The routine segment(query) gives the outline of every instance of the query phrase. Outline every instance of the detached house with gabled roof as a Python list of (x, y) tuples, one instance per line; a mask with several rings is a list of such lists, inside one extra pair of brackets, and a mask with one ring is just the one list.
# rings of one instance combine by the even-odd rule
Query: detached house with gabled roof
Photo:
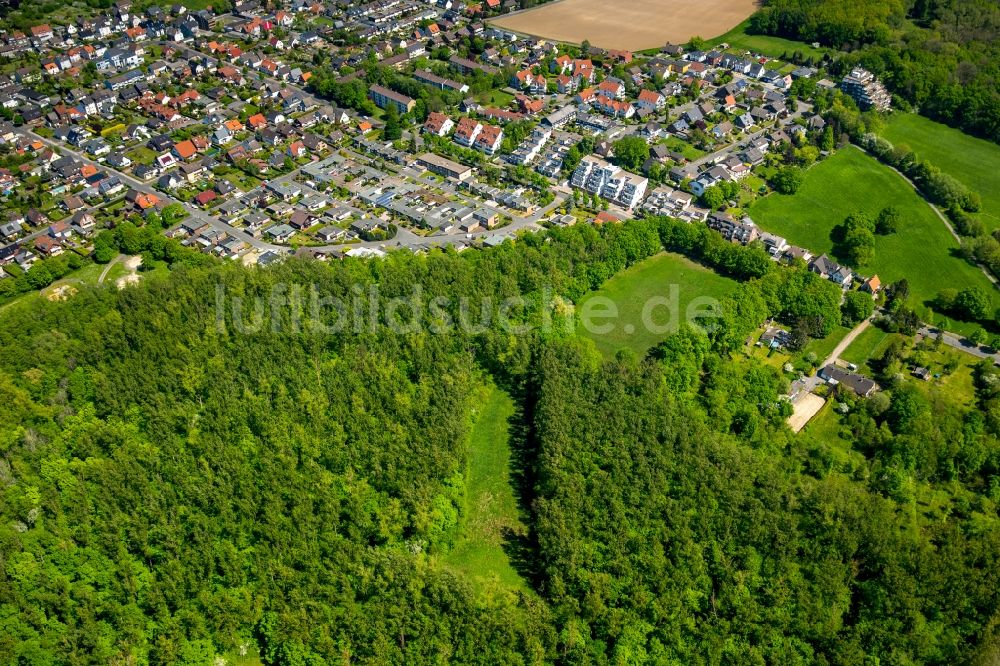
[(172, 151), (177, 158), (181, 160), (189, 160), (196, 156), (197, 152), (195, 145), (190, 139), (179, 142), (173, 146)]
[(258, 112), (248, 118), (247, 123), (248, 126), (255, 131), (263, 128), (267, 126), (268, 122), (264, 115)]
[(463, 117), (458, 124), (453, 138), (455, 142), (465, 147), (472, 147), (483, 127), (479, 122), (471, 118)]
[(63, 253), (63, 247), (60, 241), (54, 238), (47, 236), (41, 236), (43, 237), (36, 238), (34, 242), (35, 249), (39, 251), (43, 256), (50, 257), (55, 257)]
[(808, 267), (810, 271), (818, 274), (822, 277), (831, 281), (846, 289), (852, 284), (854, 277), (853, 271), (849, 268), (838, 264), (824, 254), (809, 263)]
[(503, 135), (503, 129), (494, 125), (485, 124), (477, 137), (475, 141), (475, 148), (489, 155), (493, 155), (499, 150), (502, 143)]
[(439, 112), (431, 112), (428, 117), (423, 127), (424, 132), (441, 137), (446, 136), (450, 130), (454, 127), (454, 123), (451, 118), (444, 114)]
[(646, 89), (642, 89), (639, 94), (636, 101), (636, 106), (647, 108), (654, 110), (659, 110), (663, 108), (665, 104), (665, 98), (658, 92)]

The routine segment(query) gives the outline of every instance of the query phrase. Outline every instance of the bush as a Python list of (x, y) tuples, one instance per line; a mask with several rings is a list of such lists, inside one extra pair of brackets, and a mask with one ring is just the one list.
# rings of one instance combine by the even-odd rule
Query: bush
[(875, 224), (875, 232), (881, 235), (890, 235), (898, 231), (902, 221), (902, 217), (898, 209), (892, 206), (888, 206), (880, 211)]
[(772, 180), (772, 185), (777, 192), (784, 194), (795, 194), (801, 185), (804, 179), (801, 169), (796, 167), (784, 167), (775, 174)]
[(875, 222), (866, 214), (859, 212), (851, 215), (835, 230), (835, 237), (839, 239), (840, 252), (846, 257), (847, 261), (857, 267), (866, 265), (874, 258), (875, 230)]
[(870, 294), (860, 291), (852, 291), (847, 293), (841, 306), (842, 322), (844, 326), (852, 326), (868, 318), (874, 311), (874, 301)]

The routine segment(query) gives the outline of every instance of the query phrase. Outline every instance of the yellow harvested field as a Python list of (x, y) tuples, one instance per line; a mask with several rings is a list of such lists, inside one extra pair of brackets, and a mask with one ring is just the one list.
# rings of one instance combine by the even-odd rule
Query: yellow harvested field
[(609, 49), (641, 50), (660, 47), (667, 43), (684, 43), (694, 36), (712, 37), (726, 32), (743, 21), (758, 8), (755, 0), (557, 0), (539, 7), (491, 21), (494, 25), (520, 33), (551, 40), (578, 44), (587, 39), (594, 46)]

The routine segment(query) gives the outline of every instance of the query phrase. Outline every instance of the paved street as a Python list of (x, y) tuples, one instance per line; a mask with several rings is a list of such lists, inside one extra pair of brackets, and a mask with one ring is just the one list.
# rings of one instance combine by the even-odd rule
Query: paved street
[[(410, 248), (428, 244), (446, 244), (480, 239), (499, 234), (511, 234), (528, 229), (537, 229), (539, 221), (561, 205), (565, 199), (565, 195), (557, 194), (556, 199), (547, 206), (526, 217), (514, 217), (512, 223), (503, 228), (469, 233), (458, 233), (442, 235), (422, 236), (400, 226), (396, 236), (388, 241), (380, 241), (336, 244), (310, 247), (314, 251), (323, 252), (344, 251), (354, 248), (376, 249), (398, 247)], [(135, 189), (181, 205), (193, 219), (208, 225), (212, 228), (231, 235), (245, 242), (256, 250), (288, 253), (292, 251), (288, 246), (278, 245), (256, 238), (237, 228), (210, 215), (200, 208), (183, 202), (126, 173), (95, 161), (70, 146), (41, 136), (30, 130), (21, 131), (64, 154), (70, 155), (84, 163), (117, 175), (125, 184)], [(441, 183), (417, 176), (416, 179), (436, 187), (442, 187)], [(298, 169), (276, 180), (291, 180), (299, 173)], [(33, 238), (43, 234), (46, 230), (39, 230), (28, 237)], [(455, 194), (455, 189), (447, 184), (443, 189)], [(300, 184), (305, 189), (316, 192), (310, 188)]]
[(278, 250), (287, 249), (272, 245), (256, 239), (237, 229), (212, 217), (197, 207), (184, 203), (157, 190), (147, 183), (137, 179), (130, 175), (95, 161), (70, 146), (49, 139), (29, 130), (31, 137), (39, 140), (62, 153), (70, 155), (84, 163), (117, 175), (127, 185), (141, 192), (154, 195), (158, 197), (183, 206), (191, 218), (209, 225), (213, 228), (230, 234), (240, 239), (259, 250), (274, 249)]
[(959, 335), (924, 325), (918, 331), (918, 336), (930, 338), (935, 338), (941, 335), (943, 344), (981, 359), (990, 359), (995, 363), (1000, 364), (1000, 352), (995, 352), (984, 346), (978, 345)]

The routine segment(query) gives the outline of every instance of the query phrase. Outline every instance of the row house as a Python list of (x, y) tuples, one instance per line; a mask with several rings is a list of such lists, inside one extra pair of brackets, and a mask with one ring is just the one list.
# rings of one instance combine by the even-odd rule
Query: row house
[(373, 102), (380, 108), (384, 109), (391, 105), (395, 107), (401, 114), (411, 111), (415, 105), (415, 101), (411, 98), (379, 85), (372, 85), (369, 90), (369, 95)]
[(488, 107), (480, 111), (480, 115), (487, 119), (503, 123), (515, 122), (524, 119), (523, 114), (507, 110), (494, 107)]
[(667, 187), (658, 187), (651, 193), (642, 206), (642, 210), (653, 215), (667, 215), (676, 216), (688, 210), (693, 203), (694, 197), (689, 193)]
[(413, 77), (422, 83), (444, 90), (453, 90), (464, 93), (468, 92), (469, 88), (466, 84), (456, 81), (438, 76), (428, 70), (418, 70), (414, 72)]

